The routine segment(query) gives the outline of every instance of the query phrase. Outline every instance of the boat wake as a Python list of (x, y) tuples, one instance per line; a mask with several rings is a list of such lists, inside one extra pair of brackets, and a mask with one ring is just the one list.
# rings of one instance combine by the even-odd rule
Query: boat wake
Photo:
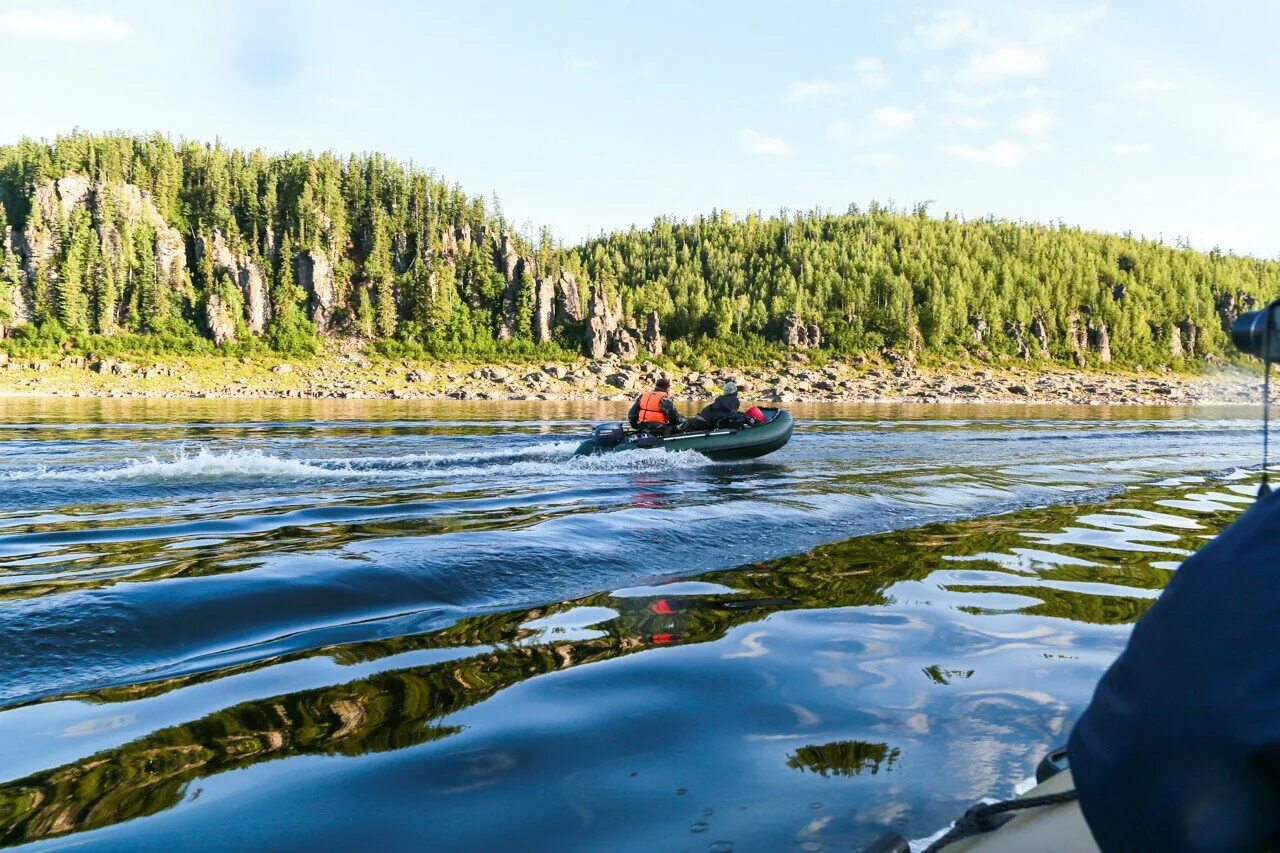
[(716, 464), (697, 453), (630, 453), (591, 457), (572, 457), (578, 442), (556, 441), (520, 448), (464, 453), (412, 453), (397, 455), (305, 460), (270, 454), (257, 449), (236, 448), (221, 450), (179, 448), (168, 458), (153, 456), (125, 460), (108, 466), (39, 466), (5, 472), (0, 479), (13, 483), (28, 481), (63, 481), (89, 484), (234, 482), (265, 480), (274, 482), (340, 480), (404, 481), (490, 477), (559, 477), (693, 470)]

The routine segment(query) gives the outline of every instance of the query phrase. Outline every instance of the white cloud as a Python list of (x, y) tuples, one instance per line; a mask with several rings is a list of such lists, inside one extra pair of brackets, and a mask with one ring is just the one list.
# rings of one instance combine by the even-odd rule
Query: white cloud
[(839, 84), (828, 80), (814, 80), (792, 83), (788, 91), (788, 99), (792, 101), (802, 101), (826, 97), (836, 94), (841, 90)]
[(992, 123), (988, 120), (965, 112), (952, 112), (944, 114), (941, 118), (943, 124), (973, 132), (981, 131), (987, 129)]
[(1140, 99), (1157, 95), (1165, 95), (1175, 91), (1177, 87), (1169, 79), (1160, 79), (1149, 77), (1140, 77), (1119, 86), (1119, 94), (1123, 96)]
[(948, 10), (935, 13), (930, 23), (915, 26), (915, 35), (927, 49), (940, 49), (960, 43), (982, 41), (986, 35), (984, 29), (975, 23), (968, 13), (962, 10)]
[(838, 82), (833, 80), (819, 79), (792, 83), (788, 90), (788, 99), (796, 102), (829, 97), (854, 90), (872, 90), (887, 87), (890, 81), (879, 58), (865, 57), (854, 62), (852, 77), (845, 81)]
[(942, 99), (945, 104), (959, 110), (969, 110), (978, 109), (989, 106), (1008, 97), (1009, 93), (1003, 90), (988, 92), (981, 94), (976, 94), (962, 90), (952, 89), (944, 93)]
[(873, 109), (858, 123), (842, 120), (830, 123), (826, 130), (827, 137), (832, 141), (843, 144), (854, 143), (872, 144), (886, 142), (901, 136), (913, 128), (920, 111), (894, 105), (887, 105)]
[(887, 138), (899, 136), (908, 131), (914, 126), (916, 115), (915, 110), (889, 105), (876, 108), (867, 115), (867, 124), (871, 132), (883, 138)]
[(0, 31), (24, 38), (41, 38), (80, 43), (96, 43), (127, 40), (136, 35), (132, 25), (104, 13), (68, 9), (60, 10), (38, 10), (28, 9), (0, 12)]
[(1151, 151), (1151, 144), (1147, 142), (1139, 143), (1116, 143), (1109, 146), (1109, 150), (1115, 155), (1125, 157), (1129, 157), (1145, 155)]
[(1049, 66), (1048, 55), (1042, 50), (1025, 45), (1008, 44), (1000, 46), (982, 49), (972, 54), (956, 76), (957, 81), (966, 86), (981, 86), (994, 84), (1009, 79), (1039, 77), (1046, 73)]
[(1015, 166), (1024, 160), (1028, 152), (1024, 146), (1002, 139), (998, 139), (984, 146), (964, 145), (940, 146), (939, 150), (943, 153), (960, 159), (979, 164), (1001, 166)]
[(856, 128), (853, 123), (846, 121), (836, 121), (829, 124), (826, 130), (826, 137), (834, 142), (843, 143), (854, 141)]
[(850, 160), (853, 165), (884, 169), (892, 168), (898, 165), (898, 156), (892, 153), (884, 152), (866, 152), (853, 155)]
[(884, 71), (882, 63), (878, 58), (865, 57), (858, 60), (854, 66), (854, 87), (861, 89), (880, 89), (886, 87), (889, 83), (889, 77)]
[(781, 139), (768, 136), (750, 128), (744, 127), (738, 131), (737, 139), (739, 148), (745, 152), (756, 155), (773, 156), (785, 156), (791, 153), (791, 146)]
[(1034, 107), (1029, 110), (1013, 117), (1011, 121), (1011, 129), (1016, 133), (1030, 136), (1041, 137), (1046, 135), (1060, 124), (1058, 116), (1051, 110), (1041, 107)]
[(938, 47), (967, 42), (977, 46), (956, 75), (956, 80), (963, 85), (972, 87), (993, 85), (1005, 80), (1041, 77), (1048, 71), (1050, 58), (1063, 52), (1091, 26), (1106, 17), (1106, 6), (1095, 6), (1075, 12), (1033, 12), (1012, 21), (1012, 26), (992, 27), (994, 34), (985, 26), (976, 23), (964, 12), (939, 13), (929, 27), (917, 27), (917, 34), (926, 45)]
[(1048, 44), (1059, 44), (1077, 37), (1090, 25), (1105, 19), (1107, 12), (1106, 6), (1095, 6), (1075, 12), (1062, 13), (1050, 12), (1040, 12), (1032, 15), (1030, 25), (1030, 38), (1037, 43)]

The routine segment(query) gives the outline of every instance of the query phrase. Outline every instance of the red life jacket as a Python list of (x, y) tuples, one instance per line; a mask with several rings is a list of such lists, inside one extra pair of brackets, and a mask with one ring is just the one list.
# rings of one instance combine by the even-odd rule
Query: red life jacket
[(667, 392), (659, 391), (651, 391), (642, 395), (639, 400), (639, 409), (637, 419), (637, 423), (657, 423), (664, 424), (668, 423), (668, 419), (660, 404), (662, 400), (668, 396)]

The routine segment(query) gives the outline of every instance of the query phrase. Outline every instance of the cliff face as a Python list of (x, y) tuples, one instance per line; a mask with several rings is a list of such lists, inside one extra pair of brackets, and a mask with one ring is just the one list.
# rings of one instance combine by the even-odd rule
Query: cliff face
[[(191, 303), (193, 295), (188, 274), (186, 244), (182, 233), (165, 221), (147, 192), (124, 182), (94, 182), (82, 175), (69, 175), (32, 186), (26, 228), (9, 235), (5, 242), (20, 258), (21, 280), (11, 287), (9, 302), (10, 328), (31, 322), (41, 311), (55, 315), (68, 312), (67, 304), (76, 298), (86, 300), (92, 294), (99, 327), (108, 333), (118, 326), (128, 298), (145, 301), (140, 289), (144, 284), (156, 293)], [(92, 240), (88, 255), (82, 257), (76, 254), (75, 240)], [(75, 257), (76, 282), (68, 281), (68, 259)], [(103, 293), (100, 279), (111, 278), (112, 287)], [(80, 222), (86, 222), (93, 232), (76, 231)], [(142, 252), (136, 241), (145, 240), (148, 245)], [(138, 269), (139, 262), (145, 262), (147, 269)], [(78, 293), (68, 291), (74, 283)]]
[[(272, 273), (272, 259), (261, 257), (243, 238), (235, 239), (216, 227), (205, 233), (184, 233), (164, 219), (148, 191), (126, 182), (95, 182), (82, 175), (68, 175), (29, 187), (30, 211), (24, 229), (7, 229), (0, 247), (19, 260), (20, 281), (8, 293), (9, 319), (5, 330), (59, 313), (59, 306), (71, 296), (63, 272), (70, 250), (71, 224), (80, 210), (87, 211), (103, 265), (75, 284), (93, 301), (106, 267), (123, 270), (123, 289), (93, 330), (110, 334), (123, 326), (130, 309), (147, 310), (134, 284), (139, 277), (134, 242), (144, 233), (150, 245), (154, 284), (220, 346), (236, 340), (238, 327), (260, 336), (272, 318), (271, 283), (281, 275)], [(583, 321), (576, 278), (567, 268), (542, 272), (509, 232), (481, 226), (474, 238), (470, 223), (464, 223), (444, 233), (438, 249), (413, 252), (408, 235), (400, 233), (392, 239), (391, 267), (397, 279), (412, 278), (421, 266), (447, 265), (452, 273), (469, 260), (475, 239), (488, 244), (493, 266), (504, 282), (496, 324), (497, 339), (511, 339), (530, 320), (534, 342), (549, 342), (558, 325)], [(263, 243), (276, 249), (275, 268), (288, 263), (293, 281), (303, 293), (306, 314), (318, 332), (345, 335), (358, 333), (350, 319), (359, 313), (362, 290), (373, 302), (379, 298), (367, 281), (372, 260), (365, 256), (362, 271), (351, 246), (347, 279), (342, 281), (334, 250), (318, 247), (293, 252), (292, 258), (283, 257), (284, 247), (274, 235)], [(406, 286), (392, 287), (395, 319), (413, 315)], [(235, 299), (218, 290), (217, 283), (225, 278), (239, 291)], [(211, 280), (193, 288), (192, 274), (206, 268)], [(433, 268), (425, 301), (439, 300)]]

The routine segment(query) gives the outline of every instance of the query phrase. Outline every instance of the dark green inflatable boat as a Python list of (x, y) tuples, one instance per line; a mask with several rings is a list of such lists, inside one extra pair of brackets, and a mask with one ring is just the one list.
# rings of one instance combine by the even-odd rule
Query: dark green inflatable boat
[(740, 427), (691, 432), (678, 432), (665, 437), (631, 430), (618, 423), (600, 425), (594, 428), (592, 436), (581, 443), (575, 452), (575, 456), (643, 449), (658, 449), (668, 451), (695, 451), (717, 461), (743, 460), (760, 457), (777, 450), (787, 444), (793, 432), (794, 420), (788, 412), (778, 409), (762, 409), (766, 419), (764, 423), (748, 427)]

